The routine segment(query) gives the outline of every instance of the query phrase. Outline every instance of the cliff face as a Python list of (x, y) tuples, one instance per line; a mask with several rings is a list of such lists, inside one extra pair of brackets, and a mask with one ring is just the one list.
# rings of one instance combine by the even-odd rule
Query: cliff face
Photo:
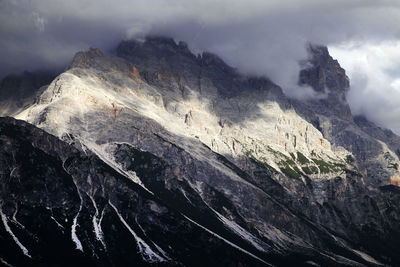
[[(184, 42), (176, 43), (170, 38), (153, 37), (142, 41), (124, 41), (118, 46), (115, 58), (105, 55), (97, 49), (78, 53), (67, 71), (55, 78), (32, 106), (15, 116), (37, 126), (55, 137), (22, 122), (5, 119), (2, 132), (4, 157), (2, 183), (8, 186), (14, 176), (28, 184), (39, 182), (35, 177), (57, 175), (57, 183), (40, 182), (45, 187), (67, 188), (71, 195), (62, 197), (56, 192), (42, 193), (66, 200), (66, 209), (57, 206), (63, 217), (56, 218), (65, 231), (64, 240), (73, 261), (79, 259), (102, 265), (123, 265), (139, 259), (144, 263), (156, 262), (168, 265), (178, 264), (203, 266), (207, 264), (226, 265), (291, 265), (360, 265), (399, 264), (399, 228), (398, 188), (393, 186), (399, 174), (398, 143), (399, 137), (360, 118), (353, 118), (345, 97), (350, 85), (344, 71), (324, 47), (310, 46), (310, 58), (300, 76), (300, 83), (313, 87), (320, 96), (303, 102), (287, 98), (279, 86), (264, 78), (243, 76), (212, 53), (194, 56)], [(3, 235), (21, 248), (20, 243), (31, 253), (27, 231), (17, 228), (22, 218), (14, 219), (15, 207), (26, 189), (3, 190)], [(44, 167), (39, 176), (17, 171), (24, 160), (24, 152), (18, 149), (20, 141), (35, 152), (39, 148), (47, 157), (39, 165)], [(45, 207), (55, 204), (28, 198), (26, 206)], [(47, 260), (49, 256), (40, 250), (30, 258), (25, 254), (24, 260)], [(116, 245), (120, 236), (130, 236), (120, 245)], [(1, 256), (6, 261), (10, 260), (11, 250)], [(129, 255), (128, 248), (136, 248), (136, 256)], [(10, 135), (7, 128), (15, 128), (18, 134)], [(56, 173), (47, 174), (44, 170), (46, 165)], [(22, 129), (30, 129), (27, 138), (21, 133)], [(34, 154), (26, 159), (36, 162)], [(27, 165), (25, 171), (34, 167)], [(35, 211), (28, 215), (34, 217)]]

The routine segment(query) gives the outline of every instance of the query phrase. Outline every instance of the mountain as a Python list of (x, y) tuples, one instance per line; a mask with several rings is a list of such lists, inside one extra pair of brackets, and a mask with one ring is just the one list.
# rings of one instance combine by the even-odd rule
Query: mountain
[[(55, 137), (29, 124), (9, 118), (1, 118), (0, 123), (1, 149), (1, 168), (2, 182), (1, 193), (2, 207), (1, 212), (2, 222), (0, 233), (2, 248), (0, 256), (3, 264), (7, 262), (13, 266), (42, 266), (84, 266), (122, 266), (135, 263), (150, 265), (154, 263), (164, 265), (168, 262), (173, 265), (183, 264), (192, 265), (216, 264), (220, 256), (223, 264), (229, 265), (236, 263), (259, 265), (264, 262), (254, 255), (231, 244), (209, 230), (205, 230), (200, 226), (188, 219), (173, 206), (181, 203), (172, 201), (162, 204), (158, 197), (129, 179), (134, 172), (115, 170), (92, 153), (87, 155)], [(162, 161), (144, 152), (136, 151), (138, 158), (143, 158), (143, 164), (153, 163), (155, 169), (162, 170)], [(199, 201), (197, 214), (203, 216), (199, 221), (208, 221), (206, 207), (193, 195), (193, 203)], [(209, 223), (216, 223), (215, 227), (223, 229), (222, 223), (211, 218)], [(239, 239), (238, 244), (250, 246)]]
[(326, 47), (309, 45), (309, 58), (299, 76), (300, 85), (313, 87), (318, 96), (307, 100), (288, 99), (280, 87), (267, 78), (245, 76), (212, 53), (193, 54), (185, 43), (162, 37), (149, 37), (144, 40), (122, 41), (116, 49), (116, 56), (106, 55), (97, 49), (77, 53), (69, 67), (41, 91), (33, 104), (14, 115), (17, 120), (5, 117), (0, 122), (2, 228), (0, 234), (2, 244), (14, 244), (0, 253), (1, 262), (19, 266), (29, 264), (50, 266), (79, 264), (102, 266), (148, 265), (287, 266), (355, 266), (400, 265), (399, 190), (398, 186), (400, 138), (390, 131), (382, 129), (362, 117), (353, 117), (346, 101), (350, 83), (344, 71), (330, 55)]

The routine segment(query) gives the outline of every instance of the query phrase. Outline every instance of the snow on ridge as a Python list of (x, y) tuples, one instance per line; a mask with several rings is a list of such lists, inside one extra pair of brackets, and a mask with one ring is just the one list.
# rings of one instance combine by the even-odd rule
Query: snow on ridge
[(137, 235), (129, 225), (123, 218), (116, 207), (109, 201), (109, 205), (113, 208), (120, 220), (132, 235), (136, 241), (140, 253), (143, 259), (144, 260), (151, 263), (158, 262), (163, 262), (166, 260), (161, 256), (159, 255), (154, 251), (151, 248), (146, 242)]
[(2, 220), (4, 226), (6, 231), (8, 232), (13, 239), (14, 241), (18, 246), (22, 250), (23, 254), (30, 258), (32, 258), (31, 257), (28, 250), (19, 240), (12, 231), (8, 224), (8, 220), (6, 216), (3, 212), (1, 208), (0, 210), (0, 213)]

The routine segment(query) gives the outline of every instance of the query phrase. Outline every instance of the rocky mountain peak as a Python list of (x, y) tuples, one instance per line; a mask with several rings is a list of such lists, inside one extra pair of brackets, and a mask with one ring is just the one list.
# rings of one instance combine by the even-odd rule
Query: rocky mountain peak
[(91, 48), (87, 51), (81, 52), (76, 53), (69, 67), (70, 68), (78, 67), (85, 68), (91, 67), (96, 60), (96, 59), (104, 56), (103, 52), (100, 49), (96, 48)]
[(337, 60), (333, 59), (330, 55), (327, 46), (309, 45), (308, 49), (310, 57), (308, 61), (307, 60), (308, 66), (300, 72), (300, 78), (299, 80), (300, 84), (306, 84), (311, 86), (315, 91), (323, 93), (327, 93), (336, 95), (346, 93), (349, 89), (349, 80), (346, 75), (345, 71), (340, 65)]
[(179, 55), (184, 55), (194, 57), (194, 56), (190, 51), (186, 43), (181, 41), (177, 44), (172, 38), (155, 36), (150, 36), (143, 40), (126, 40), (121, 42), (118, 46), (116, 50), (118, 56), (129, 60), (134, 63), (138, 63), (142, 60), (151, 57), (157, 58), (157, 59)]
[(208, 52), (203, 52), (201, 56), (199, 59), (200, 64), (206, 67), (212, 68), (216, 68), (224, 72), (232, 73), (236, 72), (234, 68), (228, 65), (218, 56), (212, 53)]
[[(241, 93), (254, 91), (253, 84), (256, 83), (258, 88), (264, 87), (264, 89), (269, 89), (274, 85), (264, 78), (251, 78), (251, 83), (247, 77), (242, 75), (234, 68), (225, 63), (219, 56), (209, 52), (204, 52), (197, 56), (190, 51), (187, 44), (181, 41), (177, 43), (171, 38), (159, 37), (148, 37), (144, 40), (136, 40), (122, 41), (117, 48), (117, 56), (124, 59), (138, 68), (145, 80), (150, 83), (157, 86), (171, 89), (177, 86), (173, 84), (178, 82), (181, 89), (185, 87), (198, 90), (202, 94), (206, 92), (202, 86), (203, 82), (211, 82), (220, 95), (228, 97), (236, 96)], [(158, 80), (163, 76), (163, 81)]]
[(347, 76), (344, 69), (340, 65), (337, 60), (333, 59), (329, 53), (328, 48), (324, 46), (314, 45), (311, 44), (308, 46), (309, 58), (302, 62), (303, 68), (299, 74), (299, 85), (307, 85), (313, 88), (318, 93), (318, 97), (309, 99), (302, 102), (307, 102), (307, 106), (312, 109), (314, 113), (322, 115), (326, 117), (337, 117), (348, 121), (352, 121), (352, 115), (350, 107), (346, 99), (346, 95), (350, 88), (349, 78)]

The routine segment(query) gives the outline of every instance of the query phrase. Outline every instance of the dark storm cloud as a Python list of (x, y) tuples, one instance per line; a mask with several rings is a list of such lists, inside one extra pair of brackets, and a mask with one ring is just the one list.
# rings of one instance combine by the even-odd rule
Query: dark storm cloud
[[(112, 49), (121, 39), (143, 37), (148, 34), (168, 35), (178, 40), (186, 41), (195, 53), (207, 50), (217, 54), (240, 71), (260, 75), (266, 75), (283, 87), (287, 94), (298, 97), (311, 95), (311, 91), (306, 88), (291, 90), (296, 87), (299, 68), (298, 61), (307, 57), (305, 46), (309, 42), (336, 47), (351, 43), (364, 43), (376, 45), (400, 39), (400, 2), (396, 0), (334, 0), (207, 0), (71, 0), (67, 1), (49, 0), (1, 0), (0, 5), (0, 56), (2, 60), (0, 67), (0, 75), (27, 69), (63, 67), (72, 59), (74, 53), (92, 46), (107, 50)], [(355, 90), (360, 90), (361, 84), (355, 84)], [(354, 106), (358, 105), (357, 101), (353, 101)]]
[(13, 70), (66, 64), (75, 52), (93, 46), (108, 50), (121, 39), (142, 36), (149, 33), (167, 35), (186, 41), (197, 51), (208, 50), (218, 53), (227, 61), (245, 71), (263, 75), (267, 74), (285, 87), (293, 83), (294, 77), (282, 73), (282, 69), (291, 74), (298, 68), (294, 62), (306, 56), (305, 45), (307, 41), (330, 45), (354, 39), (378, 40), (396, 37), (399, 33), (400, 13), (395, 1), (355, 1), (341, 0), (331, 1), (311, 0), (273, 1), (203, 0), (170, 0), (165, 1), (157, 0), (137, 1), (81, 0), (60, 1), (50, 0), (4, 0), (0, 3), (1, 41), (1, 56), (6, 64), (2, 64), (2, 73)]

